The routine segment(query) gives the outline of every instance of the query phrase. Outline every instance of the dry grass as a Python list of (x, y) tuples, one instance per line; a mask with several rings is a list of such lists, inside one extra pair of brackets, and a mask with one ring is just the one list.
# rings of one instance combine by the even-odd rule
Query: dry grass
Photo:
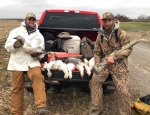
[[(84, 92), (78, 91), (78, 95), (74, 96), (72, 94), (69, 88), (65, 89), (67, 92), (63, 94), (59, 93), (57, 94), (53, 94), (47, 93), (47, 102), (48, 106), (47, 107), (49, 111), (48, 115), (87, 115), (90, 98), (89, 94)], [(0, 63), (0, 115), (10, 115), (10, 105), (11, 87), (11, 78), (10, 73), (6, 70), (9, 57), (10, 54), (4, 49), (4, 45), (5, 41), (7, 38), (10, 31), (14, 28), (20, 25), (20, 22), (18, 21), (4, 21), (0, 20)], [(34, 115), (36, 114), (35, 110), (33, 94), (26, 91), (25, 90), (24, 103), (24, 115)], [(128, 33), (130, 37), (134, 39), (138, 37), (145, 32), (141, 31), (139, 32), (130, 32)], [(113, 100), (115, 99), (111, 98), (110, 98), (110, 103), (112, 99)]]
[(10, 94), (11, 96), (10, 88), (11, 84), (10, 81), (9, 72), (6, 71), (8, 61), (9, 57), (9, 53), (4, 49), (4, 44), (7, 37), (11, 29), (16, 27), (16, 22), (14, 27), (14, 24), (11, 24), (12, 23), (11, 21), (9, 26), (9, 22), (8, 24), (7, 21), (0, 21), (0, 77), (1, 75), (0, 80), (0, 96), (1, 94), (0, 99), (0, 115), (9, 115), (10, 113)]
[(0, 39), (6, 39), (8, 36), (10, 31), (16, 27), (20, 25), (20, 22), (15, 20), (12, 21), (8, 20), (9, 21), (5, 20), (0, 20)]

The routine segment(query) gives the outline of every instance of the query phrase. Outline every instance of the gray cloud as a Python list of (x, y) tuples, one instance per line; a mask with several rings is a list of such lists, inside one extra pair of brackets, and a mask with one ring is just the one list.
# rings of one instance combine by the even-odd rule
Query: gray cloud
[(9, 5), (11, 6), (0, 7), (1, 15), (0, 13), (0, 18), (24, 18), (25, 16), (28, 12), (32, 12), (36, 14), (37, 16), (38, 19), (40, 17), (42, 12), (47, 9), (54, 7), (56, 6), (52, 4), (50, 4), (46, 1), (42, 2), (44, 1), (30, 0), (26, 0), (24, 4), (24, 0), (19, 0), (15, 3), (17, 4)]
[[(101, 16), (104, 12), (109, 11), (110, 11), (114, 13), (114, 15), (119, 14), (125, 15), (131, 18), (137, 18), (139, 15), (144, 14), (150, 15), (149, 10), (150, 12), (150, 7), (146, 8), (132, 7), (124, 7), (127, 6), (130, 2), (130, 0), (125, 2), (120, 3), (114, 5), (113, 4), (111, 8), (107, 7), (105, 8), (90, 6), (72, 6), (68, 6), (66, 7), (54, 4), (50, 4), (48, 0), (36, 1), (38, 0), (14, 0), (13, 4), (8, 6), (3, 7), (2, 8), (0, 4), (0, 9), (1, 13), (0, 14), (0, 18), (24, 18), (25, 16), (28, 12), (32, 12), (36, 14), (37, 18), (39, 19), (43, 11), (47, 9), (56, 8), (73, 9), (82, 10), (86, 10), (95, 11), (99, 13)], [(120, 7), (118, 6), (124, 6), (122, 7), (118, 8)]]
[(150, 9), (150, 8), (144, 8), (132, 7), (130, 8), (114, 8), (108, 9), (110, 8), (100, 9), (95, 9), (95, 11), (96, 11), (101, 15), (105, 12), (109, 11), (113, 13), (115, 15), (119, 14), (124, 15), (132, 19), (136, 18), (142, 14), (149, 15), (150, 15), (150, 11), (149, 13)]

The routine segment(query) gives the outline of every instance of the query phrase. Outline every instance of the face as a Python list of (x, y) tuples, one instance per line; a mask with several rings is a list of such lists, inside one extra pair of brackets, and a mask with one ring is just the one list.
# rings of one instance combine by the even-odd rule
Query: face
[(26, 19), (26, 22), (32, 27), (36, 26), (35, 25), (35, 21), (36, 22), (35, 18), (31, 18), (33, 17)]
[(109, 19), (104, 19), (103, 21), (102, 19), (104, 29), (108, 29), (113, 25), (114, 21), (115, 20)]

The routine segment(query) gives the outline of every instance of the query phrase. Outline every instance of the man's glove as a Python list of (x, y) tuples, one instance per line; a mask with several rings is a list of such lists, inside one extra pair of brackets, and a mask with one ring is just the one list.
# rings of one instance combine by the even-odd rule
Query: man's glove
[(15, 48), (19, 48), (23, 45), (25, 40), (24, 39), (22, 36), (19, 35), (14, 38), (15, 40), (16, 38), (16, 42), (14, 42), (13, 47)]
[(37, 57), (43, 53), (40, 52), (33, 52), (35, 53), (31, 53), (31, 57)]
[(33, 52), (35, 53), (31, 53), (31, 57), (35, 60), (39, 60), (38, 61), (41, 59), (39, 55), (43, 54), (39, 52)]

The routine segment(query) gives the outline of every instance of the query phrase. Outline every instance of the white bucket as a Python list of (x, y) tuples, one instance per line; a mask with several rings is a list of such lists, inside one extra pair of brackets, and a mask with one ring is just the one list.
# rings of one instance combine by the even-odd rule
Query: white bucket
[(70, 53), (80, 53), (80, 37), (75, 35), (71, 35), (72, 39), (64, 40), (63, 41), (63, 47), (62, 48), (65, 52)]

